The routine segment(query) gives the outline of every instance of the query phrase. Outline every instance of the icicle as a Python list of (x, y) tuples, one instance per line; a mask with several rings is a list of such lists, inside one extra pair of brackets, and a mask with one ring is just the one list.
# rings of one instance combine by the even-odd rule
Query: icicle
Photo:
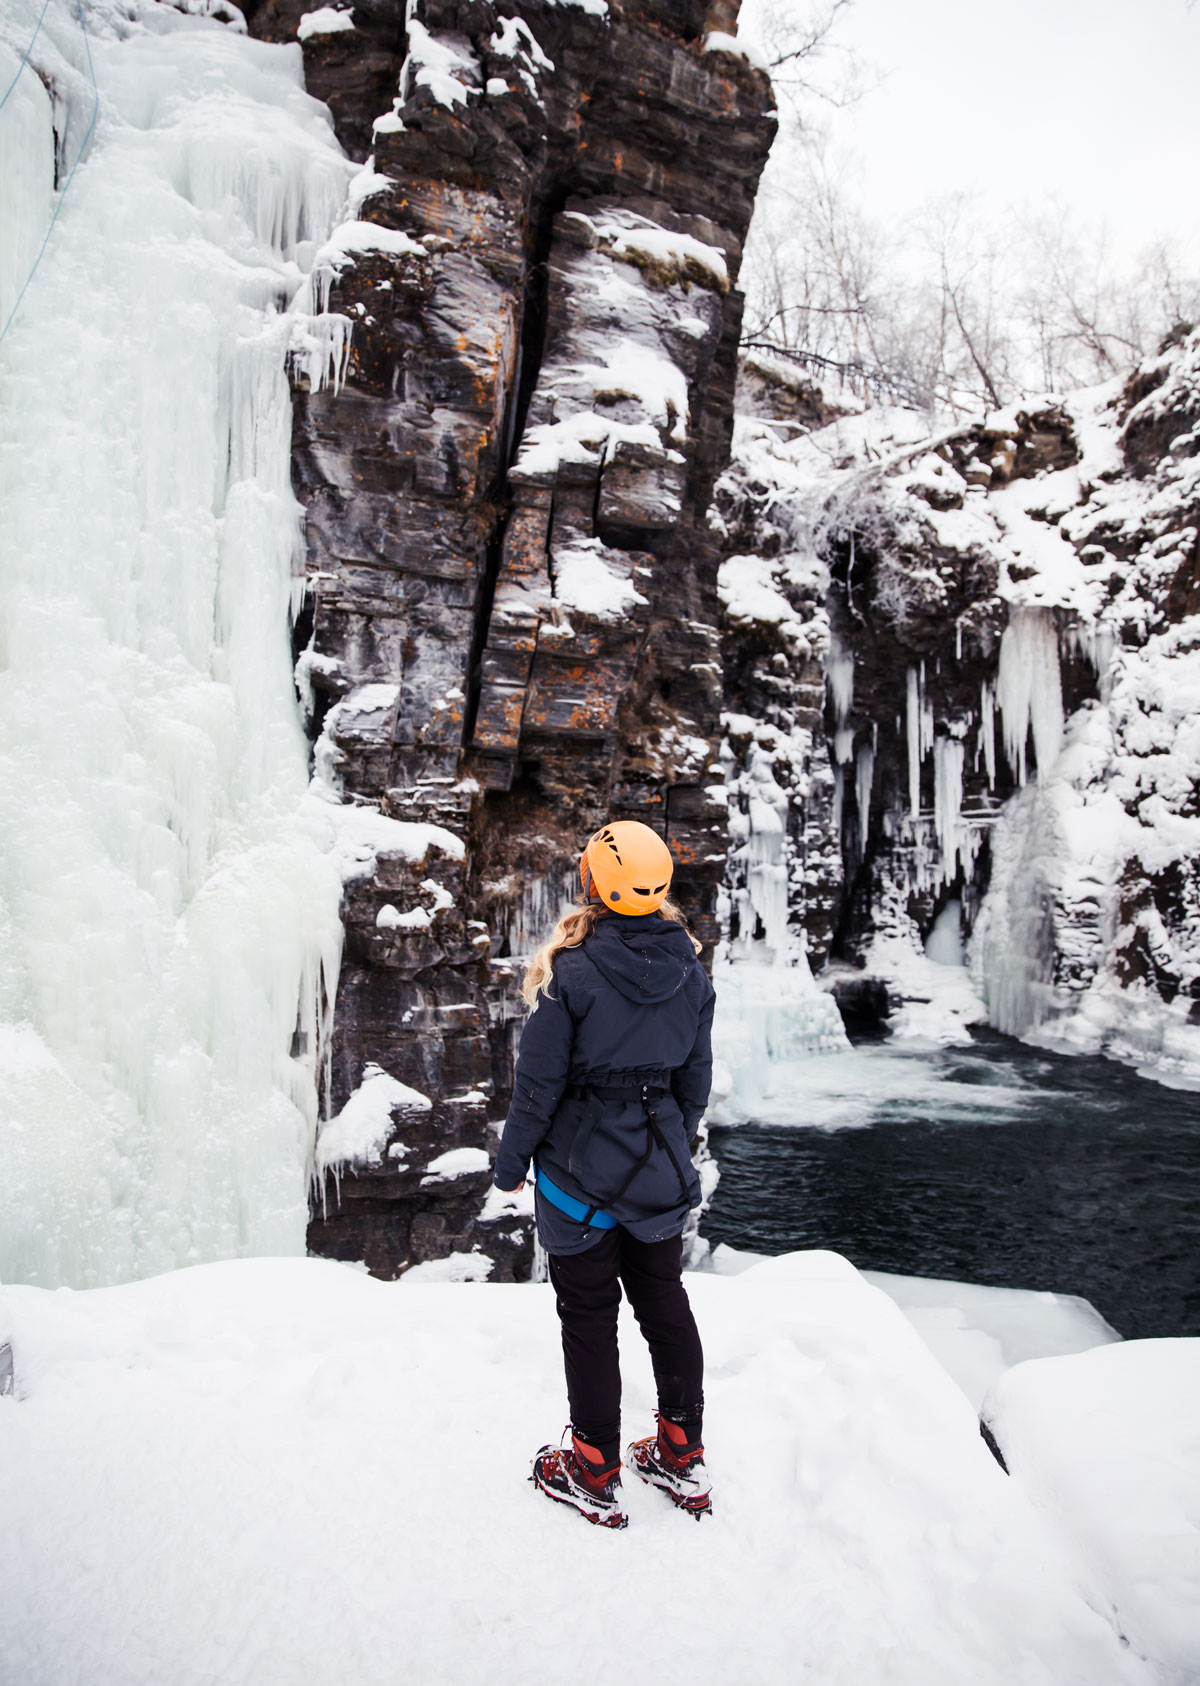
[[(853, 704), (855, 664), (853, 652), (845, 649), (834, 634), (831, 638), (830, 648), (826, 660), (826, 681), (834, 710), (835, 726), (839, 731), (845, 727)], [(839, 755), (838, 760), (845, 760), (849, 757)]]
[(920, 782), (921, 760), (920, 723), (920, 690), (917, 670), (911, 666), (907, 670), (907, 697), (906, 714), (910, 811), (912, 817), (915, 821), (920, 815)]
[(934, 721), (932, 705), (925, 696), (924, 662), (919, 670), (909, 666), (907, 674), (906, 713), (910, 807), (911, 816), (915, 820), (920, 816), (920, 781), (922, 764), (934, 742)]
[(1112, 657), (1117, 644), (1116, 633), (1108, 622), (1088, 622), (1081, 624), (1077, 623), (1068, 627), (1063, 634), (1063, 640), (1072, 654), (1081, 655), (1086, 659), (1100, 681), (1101, 696), (1106, 697)]
[(843, 846), (844, 795), (845, 777), (842, 765), (836, 763), (833, 769), (834, 780), (833, 823), (839, 842), (839, 848)]
[(874, 746), (864, 743), (859, 748), (856, 761), (856, 791), (860, 837), (860, 855), (865, 855), (868, 837), (875, 754)]
[(939, 737), (934, 745), (934, 780), (935, 786), (934, 825), (941, 858), (941, 877), (943, 882), (951, 882), (956, 875), (960, 861), (964, 868), (968, 867), (967, 829), (962, 817), (964, 746), (961, 740), (950, 737)]
[(336, 393), (341, 389), (347, 371), (352, 337), (352, 325), (349, 318), (339, 314), (326, 312), (314, 314), (299, 313), (293, 316), (289, 360), (295, 375), (303, 377), (311, 392), (318, 392), (330, 385)]
[(1046, 781), (1062, 746), (1063, 713), (1058, 642), (1052, 611), (1041, 608), (1014, 608), (1001, 641), (996, 698), (1002, 712), (1006, 757), (1019, 783), (1025, 783), (1027, 739), (1032, 728), (1039, 783)]
[[(993, 687), (986, 679), (981, 684), (981, 718), (978, 737), (978, 742), (982, 753), (990, 791), (995, 789), (995, 723), (994, 718), (995, 708)], [(977, 750), (976, 761), (976, 769), (979, 763), (979, 754)]]

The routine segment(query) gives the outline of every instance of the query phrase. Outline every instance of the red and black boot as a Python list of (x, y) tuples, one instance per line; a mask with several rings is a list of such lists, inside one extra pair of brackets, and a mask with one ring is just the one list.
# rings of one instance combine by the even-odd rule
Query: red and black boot
[(629, 1520), (621, 1507), (620, 1463), (615, 1441), (610, 1455), (583, 1440), (572, 1429), (570, 1449), (545, 1445), (533, 1460), (531, 1479), (539, 1490), (552, 1499), (572, 1506), (590, 1523), (611, 1528), (624, 1528)]
[(679, 1508), (698, 1518), (712, 1512), (711, 1486), (703, 1459), (700, 1421), (685, 1426), (670, 1420), (659, 1412), (657, 1435), (633, 1442), (627, 1449), (626, 1460), (629, 1466), (642, 1480), (663, 1490)]

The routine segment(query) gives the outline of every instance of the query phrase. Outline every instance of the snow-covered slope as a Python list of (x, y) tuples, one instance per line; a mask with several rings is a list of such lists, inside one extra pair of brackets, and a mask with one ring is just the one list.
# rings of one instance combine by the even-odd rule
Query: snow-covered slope
[(1104, 1591), (1133, 1649), (1156, 1657), (1164, 1680), (1188, 1686), (1200, 1675), (1200, 1443), (1200, 1341), (1144, 1340), (1107, 1346), (1071, 1356), (1021, 1363), (999, 1379), (983, 1404), (984, 1418), (1002, 1443), (1008, 1467), (1054, 1524), (1075, 1539), (1089, 1562), (1092, 1586)]
[[(1161, 1596), (1129, 1646), (1120, 1638), (1125, 1590), (984, 1449), (973, 1410), (890, 1300), (834, 1254), (793, 1254), (731, 1277), (688, 1277), (708, 1352), (706, 1443), (716, 1486), (716, 1514), (698, 1527), (647, 1489), (628, 1493), (631, 1527), (614, 1536), (539, 1498), (523, 1479), (538, 1444), (557, 1437), (565, 1409), (552, 1292), (547, 1286), (387, 1284), (318, 1260), (255, 1260), (196, 1268), (116, 1289), (54, 1294), (22, 1287), (0, 1293), (0, 1334), (15, 1350), (16, 1395), (1, 1399), (0, 1677), (36, 1686), (86, 1679), (90, 1686), (267, 1686), (520, 1681), (560, 1686), (564, 1678), (684, 1686), (970, 1682), (972, 1686), (1117, 1686), (1162, 1681), (1160, 1643), (1175, 1660), (1195, 1595), (1194, 1528), (1151, 1541), (1164, 1575)], [(626, 1432), (649, 1428), (654, 1393), (644, 1348), (626, 1327)]]
[(726, 615), (727, 779), (734, 822), (729, 882), (734, 950), (755, 932), (768, 947), (779, 921), (756, 886), (754, 863), (767, 850), (782, 860), (794, 942), (801, 928), (815, 963), (834, 953), (891, 982), (894, 1005), (923, 990), (913, 962), (949, 907), (968, 942), (977, 1011), (1003, 1030), (1136, 1059), (1166, 1078), (1200, 1079), (1200, 563), (1200, 332), (1182, 335), (1126, 382), (1060, 399), (1043, 398), (972, 424), (939, 426), (923, 415), (889, 409), (843, 416), (807, 435), (764, 416), (743, 418), (715, 517), (728, 553), (720, 579)]

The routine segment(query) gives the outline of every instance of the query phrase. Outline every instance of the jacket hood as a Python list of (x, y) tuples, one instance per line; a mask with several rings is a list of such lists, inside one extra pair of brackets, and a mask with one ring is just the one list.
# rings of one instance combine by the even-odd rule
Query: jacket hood
[(586, 943), (586, 952), (606, 980), (629, 1000), (639, 1004), (660, 1003), (680, 992), (697, 957), (690, 938), (680, 923), (664, 920), (656, 913), (639, 916), (610, 915), (600, 921)]

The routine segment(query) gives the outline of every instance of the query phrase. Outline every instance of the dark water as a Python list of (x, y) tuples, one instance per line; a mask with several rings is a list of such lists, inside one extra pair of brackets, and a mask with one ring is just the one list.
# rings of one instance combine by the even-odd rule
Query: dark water
[[(862, 1268), (1084, 1295), (1125, 1337), (1200, 1335), (1200, 1094), (1163, 1087), (1105, 1059), (1055, 1056), (989, 1033), (969, 1048), (911, 1055), (876, 1047), (796, 1065), (795, 1116), (819, 1127), (749, 1125), (710, 1132), (722, 1179), (702, 1232), (712, 1241), (767, 1254), (812, 1247), (832, 1247)], [(860, 1127), (829, 1128), (848, 1119)]]

